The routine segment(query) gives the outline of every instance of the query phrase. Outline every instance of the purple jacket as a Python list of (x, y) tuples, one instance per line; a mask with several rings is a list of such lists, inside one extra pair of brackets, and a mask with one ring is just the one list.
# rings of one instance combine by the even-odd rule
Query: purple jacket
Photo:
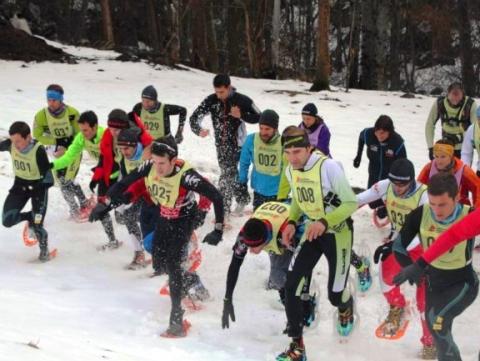
[(324, 121), (320, 118), (318, 122), (317, 122), (308, 129), (303, 122), (298, 127), (304, 129), (307, 131), (311, 145), (312, 145), (318, 149), (327, 156), (331, 158), (331, 156), (329, 148), (329, 144), (331, 135), (329, 130)]

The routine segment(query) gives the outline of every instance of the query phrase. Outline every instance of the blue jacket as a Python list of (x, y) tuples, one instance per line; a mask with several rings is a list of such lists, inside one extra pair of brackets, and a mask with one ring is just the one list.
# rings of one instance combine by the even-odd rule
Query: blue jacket
[(250, 165), (254, 166), (253, 167), (251, 175), (251, 187), (255, 192), (265, 196), (272, 196), (277, 195), (281, 174), (274, 176), (263, 174), (256, 171), (254, 163), (254, 139), (256, 132), (248, 135), (242, 147), (239, 164), (239, 183), (244, 184), (248, 183), (248, 176)]

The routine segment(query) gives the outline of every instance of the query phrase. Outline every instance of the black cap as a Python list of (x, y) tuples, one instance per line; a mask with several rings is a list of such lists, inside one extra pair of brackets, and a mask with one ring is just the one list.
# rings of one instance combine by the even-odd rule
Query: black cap
[(108, 127), (120, 129), (125, 129), (130, 127), (129, 120), (127, 115), (126, 112), (120, 109), (114, 109), (109, 113), (108, 118), (108, 122), (107, 120)]
[(117, 140), (117, 145), (119, 146), (136, 147), (136, 146), (139, 141), (139, 136), (141, 131), (140, 128), (136, 127), (131, 127), (133, 128), (122, 129), (119, 134)]
[(156, 90), (153, 85), (148, 85), (150, 86), (145, 87), (142, 92), (141, 97), (144, 98), (152, 100), (157, 101), (158, 95)]
[(309, 103), (305, 105), (302, 110), (302, 115), (307, 115), (316, 117), (318, 115), (318, 111), (316, 106), (312, 103)]
[(413, 163), (409, 160), (405, 158), (401, 158), (394, 161), (391, 166), (388, 176), (389, 180), (394, 183), (407, 183), (415, 180), (415, 172)]
[(259, 123), (260, 124), (266, 125), (271, 127), (275, 129), (278, 129), (279, 121), (279, 116), (274, 110), (268, 109), (262, 112), (260, 116)]
[(243, 225), (243, 238), (242, 242), (250, 247), (257, 247), (265, 243), (267, 234), (267, 228), (263, 221), (259, 219), (255, 218), (251, 218)]
[(178, 156), (178, 148), (177, 144), (172, 136), (165, 136), (157, 139), (152, 142), (151, 150), (152, 154), (164, 157), (164, 156), (168, 155), (172, 158)]

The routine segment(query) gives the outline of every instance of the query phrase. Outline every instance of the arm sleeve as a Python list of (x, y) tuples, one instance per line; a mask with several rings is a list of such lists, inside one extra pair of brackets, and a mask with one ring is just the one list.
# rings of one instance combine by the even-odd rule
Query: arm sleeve
[(372, 202), (378, 199), (385, 199), (386, 195), (390, 181), (387, 179), (379, 181), (370, 188), (356, 195), (357, 202), (360, 207), (364, 205)]
[(224, 211), (223, 196), (210, 182), (205, 179), (197, 172), (193, 169), (188, 169), (182, 177), (182, 185), (187, 189), (195, 192), (206, 197), (212, 201), (214, 207), (215, 219), (216, 223), (224, 223)]
[(341, 202), (340, 206), (325, 215), (325, 219), (330, 227), (339, 224), (348, 218), (357, 208), (357, 202), (356, 197), (346, 178), (342, 168), (336, 161), (327, 158), (321, 168), (321, 172), (325, 166), (325, 172), (332, 187), (334, 193), (337, 195)]
[(247, 248), (241, 241), (242, 237), (240, 233), (237, 238), (236, 242), (233, 248), (233, 252), (230, 265), (228, 271), (227, 276), (225, 298), (231, 300), (232, 300), (233, 294), (238, 278), (241, 266), (245, 257), (247, 253)]
[(456, 223), (447, 230), (441, 234), (425, 252), (422, 256), (427, 263), (430, 263), (445, 253), (458, 244), (464, 241), (472, 238), (479, 234), (480, 234), (480, 209), (477, 209), (472, 212)]
[(0, 142), (0, 151), (10, 151), (11, 149), (11, 144), (12, 144), (10, 139), (6, 139)]
[(246, 184), (248, 181), (248, 174), (250, 165), (253, 160), (253, 156), (254, 134), (250, 134), (247, 138), (242, 148), (240, 156), (239, 165), (239, 183)]
[(188, 110), (184, 107), (177, 105), (166, 104), (165, 107), (165, 113), (169, 115), (179, 115), (179, 120), (178, 127), (184, 127), (186, 119), (187, 111)]
[(260, 111), (258, 107), (254, 104), (252, 100), (248, 98), (249, 101), (247, 106), (246, 109), (241, 109), (241, 115), (242, 120), (246, 122), (251, 124), (255, 124), (259, 122), (260, 116)]
[(51, 185), (54, 182), (53, 177), (51, 170), (49, 159), (44, 147), (40, 146), (37, 151), (36, 155), (36, 159), (39, 170), (42, 177), (42, 183)]
[(191, 129), (194, 134), (199, 135), (200, 129), (201, 131), (201, 127), (200, 123), (204, 116), (210, 112), (209, 102), (208, 98), (207, 98), (202, 101), (202, 102), (195, 110), (190, 117), (189, 121)]
[(420, 206), (407, 215), (405, 222), (399, 233), (395, 239), (392, 248), (396, 259), (403, 267), (407, 266), (413, 262), (408, 253), (407, 248), (411, 242), (419, 232), (421, 220), (422, 218), (423, 206)]
[(407, 158), (407, 156), (405, 144), (403, 140), (402, 139), (401, 143), (395, 152), (395, 158), (398, 159), (403, 158)]
[(427, 146), (428, 148), (432, 148), (433, 147), (434, 139), (435, 125), (438, 118), (438, 109), (437, 102), (436, 100), (433, 104), (428, 117), (427, 120), (425, 127), (425, 134)]
[(461, 160), (467, 165), (471, 167), (472, 166), (474, 149), (474, 140), (473, 136), (474, 130), (474, 126), (472, 123), (467, 130), (464, 135), (464, 139), (462, 144), (461, 155)]
[(75, 160), (84, 149), (84, 137), (82, 133), (78, 133), (75, 137), (73, 142), (68, 148), (64, 155), (57, 159), (53, 160), (54, 169), (57, 170), (61, 169), (66, 168), (75, 161)]
[(356, 158), (360, 159), (361, 160), (363, 150), (365, 142), (365, 137), (367, 129), (365, 129), (359, 133), (358, 144)]
[(33, 137), (38, 140), (41, 144), (46, 145), (55, 145), (56, 141), (54, 137), (49, 134), (44, 134), (44, 128), (48, 126), (45, 117), (45, 109), (41, 109), (35, 116), (33, 126)]
[(330, 140), (331, 136), (330, 132), (327, 126), (325, 124), (319, 133), (319, 135), (317, 145), (318, 149), (324, 154), (328, 156), (330, 154), (329, 147)]

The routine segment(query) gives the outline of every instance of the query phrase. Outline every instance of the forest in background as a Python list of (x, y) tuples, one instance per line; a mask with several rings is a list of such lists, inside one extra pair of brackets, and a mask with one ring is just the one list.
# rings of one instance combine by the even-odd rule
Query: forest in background
[(312, 90), (327, 89), (330, 85), (371, 90), (399, 90), (411, 92), (423, 92), (428, 88), (430, 93), (437, 94), (445, 90), (430, 84), (418, 84), (418, 73), (425, 69), (443, 67), (449, 81), (460, 80), (469, 95), (480, 95), (480, 1), (476, 0), (217, 0), (29, 0), (0, 0), (0, 32), (10, 26), (10, 19), (15, 16), (25, 18), (34, 34), (69, 44), (116, 50), (126, 55), (125, 59), (145, 58), (154, 63), (170, 65), (181, 64), (212, 72), (223, 72), (244, 77), (279, 79), (300, 79), (312, 83)]

